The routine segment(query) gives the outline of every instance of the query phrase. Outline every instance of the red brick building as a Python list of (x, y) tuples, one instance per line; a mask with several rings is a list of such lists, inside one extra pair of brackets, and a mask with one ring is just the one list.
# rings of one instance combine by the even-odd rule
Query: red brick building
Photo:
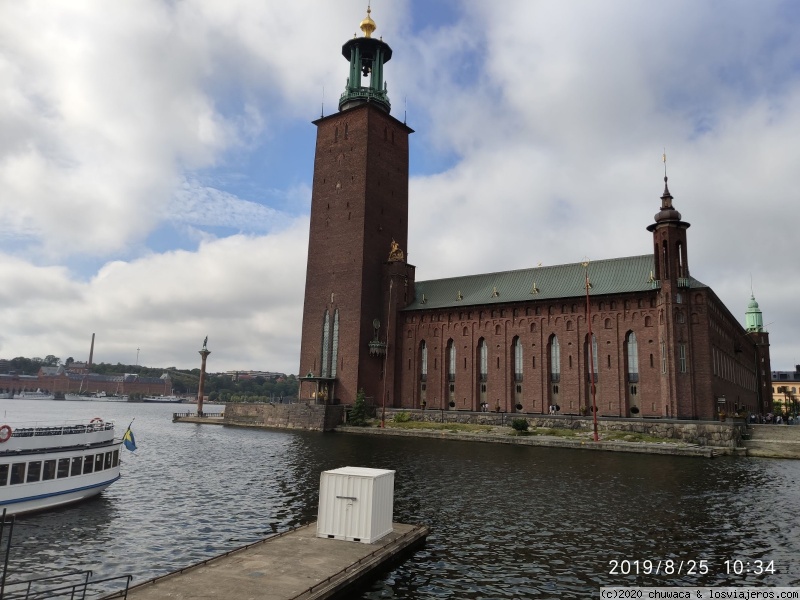
[(350, 61), (350, 76), (337, 113), (318, 120), (301, 354), (301, 397), (351, 404), (360, 388), (377, 405), (466, 411), (491, 410), (548, 413), (553, 405), (563, 414), (588, 413), (595, 404), (600, 416), (715, 418), (720, 410), (767, 412), (771, 401), (769, 342), (759, 313), (748, 311), (746, 330), (709, 287), (690, 275), (687, 228), (665, 183), (659, 212), (646, 228), (652, 234), (654, 254), (420, 282), (415, 282), (415, 267), (405, 262), (408, 215), (408, 137), (413, 131), (392, 116), (383, 78), (383, 67), (393, 54), (387, 44), (370, 36), (375, 27), (369, 16), (361, 23), (364, 34), (345, 43), (342, 54)]

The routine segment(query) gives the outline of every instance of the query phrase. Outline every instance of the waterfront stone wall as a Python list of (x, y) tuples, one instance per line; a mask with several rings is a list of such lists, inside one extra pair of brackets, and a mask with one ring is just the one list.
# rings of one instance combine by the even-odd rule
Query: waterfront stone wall
[[(663, 438), (680, 440), (686, 443), (715, 447), (734, 448), (742, 446), (742, 435), (745, 431), (746, 426), (743, 419), (734, 419), (723, 422), (713, 421), (695, 421), (664, 419), (619, 419), (599, 418), (598, 423), (598, 432), (611, 431), (637, 433)], [(593, 430), (593, 420), (589, 417), (563, 416), (532, 416), (514, 413), (480, 413), (456, 411), (442, 411), (400, 410), (394, 409), (387, 412), (387, 418), (392, 418), (395, 413), (404, 412), (414, 421), (471, 423), (500, 426), (510, 426), (512, 419), (525, 418), (531, 427), (539, 428)]]
[(313, 430), (320, 431), (330, 431), (343, 421), (343, 406), (319, 405), (302, 403), (284, 404), (262, 404), (230, 403), (225, 406), (224, 424), (229, 425)]

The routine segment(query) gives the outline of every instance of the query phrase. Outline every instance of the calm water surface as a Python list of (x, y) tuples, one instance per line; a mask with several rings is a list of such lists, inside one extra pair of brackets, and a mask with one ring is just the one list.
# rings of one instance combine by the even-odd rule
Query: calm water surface
[[(316, 519), (320, 471), (348, 465), (395, 469), (395, 521), (425, 523), (433, 529), (426, 546), (364, 591), (362, 598), (455, 599), (526, 598), (584, 598), (596, 596), (600, 585), (743, 585), (800, 586), (800, 520), (797, 507), (800, 476), (799, 461), (720, 458), (712, 460), (519, 447), (429, 439), (383, 439), (370, 437), (245, 429), (170, 423), (174, 406), (119, 403), (0, 400), (3, 421), (100, 417), (116, 421), (120, 436), (131, 419), (139, 448), (134, 455), (123, 450), (123, 478), (98, 497), (81, 505), (18, 519), (9, 568), (15, 579), (80, 568), (91, 569), (100, 577), (131, 573), (135, 583), (180, 568), (269, 535)], [(611, 575), (609, 560), (708, 560), (707, 575)], [(773, 560), (777, 574), (727, 576), (723, 560)]]

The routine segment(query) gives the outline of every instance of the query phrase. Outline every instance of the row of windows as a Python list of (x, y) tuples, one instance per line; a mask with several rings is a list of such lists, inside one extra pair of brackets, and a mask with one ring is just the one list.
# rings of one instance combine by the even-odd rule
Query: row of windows
[(712, 347), (712, 365), (714, 375), (731, 382), (750, 391), (756, 391), (757, 386), (755, 376), (753, 372), (743, 366), (728, 355), (720, 350), (716, 347)]
[[(638, 381), (639, 366), (638, 349), (638, 343), (634, 332), (629, 332), (625, 339), (626, 367), (629, 381)], [(549, 341), (549, 366), (552, 381), (558, 381), (561, 370), (561, 361), (560, 344), (556, 335), (552, 335)], [(524, 360), (523, 355), (523, 347), (519, 337), (515, 337), (512, 344), (514, 373), (515, 381), (522, 381)], [(481, 381), (486, 381), (488, 377), (488, 348), (486, 340), (482, 338), (478, 345), (478, 360), (479, 368), (478, 373)], [(456, 373), (456, 356), (457, 352), (455, 342), (451, 338), (447, 345), (446, 352), (447, 376), (449, 381), (454, 381)], [(590, 363), (587, 350), (586, 362), (587, 373), (594, 370), (594, 380), (597, 381), (597, 372), (599, 368), (597, 338), (592, 333), (592, 354)], [(420, 346), (420, 376), (422, 381), (427, 380), (428, 368), (428, 354), (426, 341), (421, 341)], [(681, 344), (680, 356), (683, 373), (686, 368), (686, 353), (685, 344)], [(568, 356), (569, 366), (572, 369), (572, 356)], [(611, 368), (611, 355), (608, 355), (608, 367)], [(532, 357), (532, 367), (536, 368), (535, 357)], [(463, 367), (467, 368), (467, 360), (465, 356)], [(500, 367), (500, 358), (497, 356), (497, 366)], [(653, 358), (651, 354), (650, 361), (653, 367)], [(666, 369), (666, 361), (664, 357), (664, 369)], [(411, 365), (409, 358), (409, 370)]]
[(58, 479), (101, 471), (117, 467), (119, 463), (118, 449), (107, 452), (77, 457), (23, 462), (15, 462), (11, 464), (0, 464), (0, 486), (12, 485)]

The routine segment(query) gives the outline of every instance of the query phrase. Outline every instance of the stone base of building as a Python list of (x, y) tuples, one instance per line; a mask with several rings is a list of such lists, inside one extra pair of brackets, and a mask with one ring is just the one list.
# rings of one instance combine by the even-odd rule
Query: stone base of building
[(344, 407), (340, 405), (319, 405), (299, 403), (287, 404), (248, 404), (231, 403), (226, 405), (225, 410), (223, 424), (227, 425), (324, 431), (332, 430), (343, 421)]
[[(736, 448), (742, 446), (742, 437), (746, 430), (745, 419), (731, 419), (724, 422), (714, 421), (628, 418), (624, 419), (599, 418), (597, 424), (599, 433), (606, 432), (625, 432), (642, 434), (660, 438), (679, 440), (684, 443), (721, 448)], [(387, 409), (387, 420), (392, 420), (394, 413), (403, 412), (409, 415), (411, 421), (444, 422), (452, 422), (504, 426), (510, 426), (512, 420), (518, 418), (526, 418), (530, 427), (590, 431), (594, 430), (592, 417), (564, 416), (532, 416), (516, 413), (504, 413), (427, 410), (411, 410)]]

